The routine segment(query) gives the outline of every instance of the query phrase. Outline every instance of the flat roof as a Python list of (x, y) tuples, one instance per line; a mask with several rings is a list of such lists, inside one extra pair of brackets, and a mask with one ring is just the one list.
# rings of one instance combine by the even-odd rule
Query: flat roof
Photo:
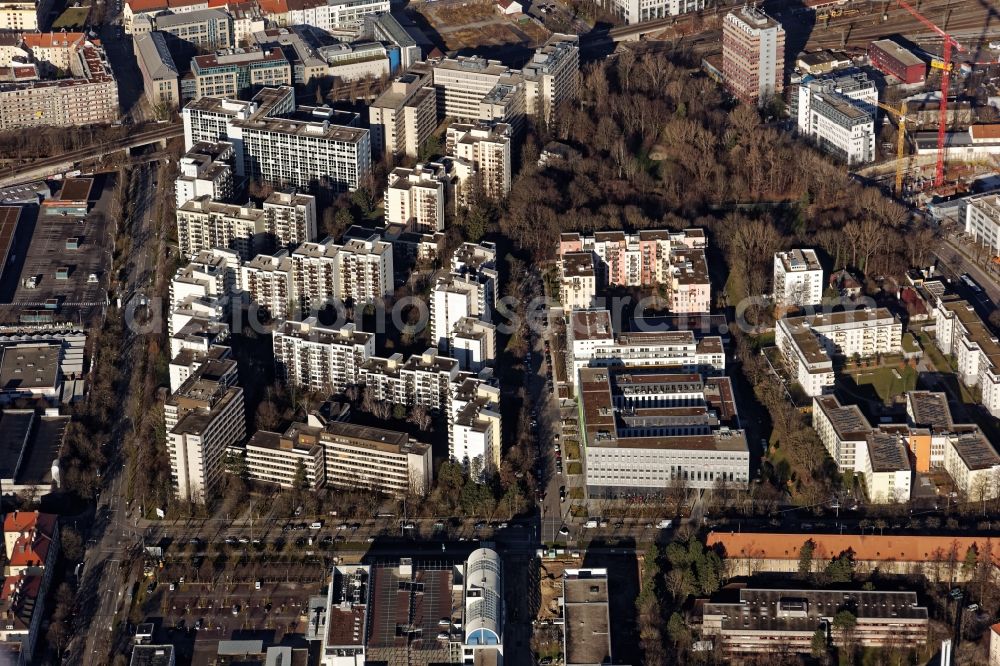
[(19, 467), (25, 453), (35, 418), (34, 410), (5, 410), (0, 417), (0, 479), (13, 479)]
[(170, 644), (163, 645), (138, 645), (134, 646), (130, 663), (130, 666), (172, 666), (174, 663), (174, 646)]
[(89, 201), (94, 183), (94, 178), (66, 178), (63, 182), (63, 186), (59, 194), (58, 199), (64, 201)]
[(59, 359), (61, 346), (57, 343), (46, 343), (20, 343), (3, 346), (0, 361), (0, 390), (9, 391), (55, 387), (59, 374)]
[(871, 42), (870, 48), (876, 48), (891, 56), (905, 66), (921, 65), (925, 65), (924, 61), (896, 42), (890, 39), (882, 39)]
[(565, 630), (566, 666), (612, 663), (611, 656), (609, 597), (607, 571), (602, 569), (590, 570), (567, 570), (563, 579), (564, 623)]

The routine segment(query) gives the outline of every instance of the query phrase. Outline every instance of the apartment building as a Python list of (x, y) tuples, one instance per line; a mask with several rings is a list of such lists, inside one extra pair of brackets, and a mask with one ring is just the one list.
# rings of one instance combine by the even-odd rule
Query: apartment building
[(293, 298), (292, 275), (292, 263), (286, 251), (282, 250), (275, 255), (258, 255), (241, 267), (241, 287), (248, 293), (250, 301), (255, 304), (271, 319), (280, 320), (289, 317)]
[(677, 372), (674, 368), (644, 368), (585, 367), (579, 370), (579, 394), (587, 492), (589, 497), (596, 498), (641, 493), (655, 495), (676, 482), (692, 488), (710, 488), (720, 481), (740, 486), (749, 482), (749, 454), (745, 433), (740, 427), (731, 385), (727, 377), (719, 377), (703, 380), (701, 374)]
[[(183, 113), (187, 149), (199, 141), (231, 141), (236, 147), (235, 171), (237, 175), (276, 185), (302, 187), (310, 187), (318, 183), (326, 185), (335, 191), (354, 190), (371, 173), (371, 154), (368, 130), (336, 123), (345, 115), (326, 109), (295, 106), (294, 90), (290, 87), (262, 90), (249, 102), (208, 98), (199, 99), (185, 106)], [(354, 114), (348, 122), (357, 121)]]
[(347, 387), (359, 383), (361, 366), (374, 356), (374, 334), (358, 331), (354, 324), (346, 324), (338, 328), (320, 325), (315, 317), (309, 317), (299, 321), (291, 319), (282, 322), (273, 333), (273, 347), (277, 376), (286, 384), (311, 391), (331, 393), (344, 391)]
[(901, 353), (902, 324), (885, 308), (862, 309), (779, 319), (775, 329), (775, 344), (785, 357), (790, 376), (801, 385), (807, 396), (818, 396), (833, 384), (832, 356), (869, 358), (881, 354)]
[(191, 72), (195, 80), (195, 99), (206, 97), (215, 97), (237, 99), (257, 92), (264, 88), (293, 85), (292, 69), (281, 48), (273, 48), (269, 50), (259, 49), (232, 49), (194, 57), (191, 62)]
[(910, 498), (913, 480), (913, 471), (909, 456), (908, 442), (909, 430), (904, 426), (893, 426), (881, 425), (867, 434), (866, 445), (858, 450), (861, 465), (858, 470), (861, 474), (867, 496), (870, 502), (878, 504), (907, 502)]
[(312, 437), (298, 437), (293, 425), (285, 434), (259, 430), (252, 435), (241, 452), (244, 457), (249, 478), (255, 481), (272, 484), (285, 488), (294, 488), (300, 468), (303, 471), (306, 488), (316, 491), (325, 485), (325, 471), (323, 449)]
[(736, 97), (749, 104), (765, 104), (773, 98), (780, 96), (783, 90), (785, 50), (785, 32), (782, 25), (759, 9), (745, 4), (742, 8), (732, 10), (724, 17), (722, 38), (723, 64), (722, 71), (727, 86)]
[(841, 405), (838, 399), (832, 395), (813, 397), (812, 424), (827, 451), (841, 470), (859, 472), (863, 466), (863, 456), (859, 458), (858, 451), (867, 447), (867, 439), (873, 429), (857, 405)]
[[(672, 311), (678, 314), (708, 312), (711, 305), (710, 284), (705, 256), (706, 237), (702, 229), (688, 229), (681, 232), (673, 232), (666, 230), (643, 230), (631, 235), (620, 231), (597, 232), (590, 236), (573, 233), (561, 233), (558, 253), (561, 259), (572, 253), (589, 253), (593, 259), (595, 291), (611, 285), (655, 287), (666, 285)], [(573, 260), (581, 268), (585, 263), (583, 258)], [(564, 276), (572, 282), (573, 275)]]
[(153, 108), (171, 111), (179, 108), (181, 101), (179, 81), (180, 75), (176, 64), (169, 50), (164, 33), (158, 32), (151, 32), (133, 37), (133, 47), (143, 81), (144, 94)]
[(498, 290), (499, 274), (497, 268), (497, 251), (495, 243), (487, 241), (480, 241), (479, 243), (465, 242), (456, 249), (451, 258), (451, 273), (462, 277), (474, 279), (484, 286), (486, 302), (495, 308)]
[(25, 33), (22, 37), (22, 47), (30, 51), (33, 60), (42, 67), (44, 73), (70, 73), (74, 68), (74, 62), (83, 46), (87, 43), (85, 34), (81, 32), (69, 32), (62, 31), (43, 33)]
[(241, 284), (240, 261), (239, 255), (234, 252), (217, 249), (210, 251), (206, 250), (198, 253), (191, 262), (177, 270), (170, 283), (169, 292), (169, 311), (170, 317), (168, 334), (172, 335), (187, 321), (175, 322), (176, 310), (190, 306), (198, 302), (219, 304), (210, 311), (227, 312), (230, 298)]
[[(178, 176), (175, 180), (175, 205), (179, 208), (188, 201), (205, 197), (217, 202), (226, 202), (231, 200), (235, 194), (232, 164), (235, 154), (233, 144), (221, 141), (215, 143), (201, 142), (195, 145), (182, 156), (178, 163)], [(143, 42), (158, 33), (136, 37), (136, 42)]]
[(479, 122), (475, 124), (452, 123), (446, 131), (447, 153), (455, 158), (456, 200), (463, 204), (478, 191), (489, 198), (501, 199), (510, 192), (512, 172), (512, 127), (504, 123)]
[(345, 301), (349, 300), (356, 304), (374, 303), (394, 292), (393, 248), (391, 244), (374, 238), (364, 239), (351, 239), (342, 246), (338, 254), (340, 278), (340, 298)]
[[(526, 112), (529, 117), (537, 117), (550, 124), (555, 121), (557, 112), (565, 104), (577, 98), (579, 93), (579, 36), (569, 35), (555, 33), (545, 43), (534, 52), (531, 60), (521, 69), (525, 84), (525, 94)], [(694, 4), (699, 0), (690, 0)]]
[(955, 483), (956, 489), (970, 501), (982, 501), (994, 499), (1000, 496), (1000, 456), (982, 431), (978, 428), (950, 434), (945, 451), (944, 468)]
[(363, 24), (366, 16), (390, 11), (390, 0), (312, 0), (298, 1), (292, 0), (288, 2), (287, 25), (307, 25), (316, 27), (328, 32), (340, 29), (355, 28)]
[(490, 301), (487, 285), (471, 276), (449, 274), (438, 279), (431, 294), (430, 307), (431, 339), (443, 351), (450, 351), (450, 337), (458, 320), (469, 317), (489, 321), (496, 303)]
[(328, 238), (321, 242), (308, 242), (298, 245), (291, 254), (294, 305), (304, 312), (320, 309), (339, 300), (341, 296), (339, 261), (339, 247)]
[(692, 331), (640, 331), (616, 333), (612, 327), (610, 311), (606, 310), (578, 310), (570, 313), (567, 325), (567, 346), (570, 353), (571, 378), (576, 378), (583, 367), (671, 367), (683, 372), (694, 372), (706, 374), (721, 374), (725, 369), (725, 353), (721, 338), (714, 336), (708, 336), (697, 339)]
[(432, 347), (419, 355), (413, 355), (404, 361), (402, 354), (394, 354), (388, 358), (372, 357), (359, 368), (359, 383), (377, 399), (406, 406), (421, 405), (430, 409), (441, 410), (447, 408), (450, 392), (450, 383), (459, 375), (458, 363), (455, 359), (439, 355)]
[(205, 350), (183, 349), (177, 354), (172, 357), (169, 365), (170, 393), (176, 392), (184, 382), (206, 362), (214, 360), (219, 361), (231, 358), (232, 352), (230, 347), (222, 345), (212, 345)]
[(218, 248), (235, 250), (244, 261), (248, 261), (270, 245), (267, 237), (268, 227), (267, 213), (262, 209), (214, 201), (205, 195), (185, 202), (176, 211), (179, 249), (182, 255), (192, 257), (202, 251)]
[(389, 88), (378, 97), (369, 107), (369, 122), (373, 155), (405, 155), (409, 157), (417, 157), (421, 146), (429, 139), (437, 125), (437, 96), (432, 84), (433, 77), (432, 72), (424, 63), (419, 63), (393, 81)]
[(1000, 345), (990, 329), (980, 318), (971, 304), (952, 294), (948, 294), (935, 299), (932, 312), (935, 324), (935, 342), (943, 353), (955, 357), (958, 377), (966, 386), (979, 388), (982, 404), (993, 416), (1000, 416)]
[[(716, 654), (722, 655), (725, 660), (738, 660), (762, 654), (772, 654), (777, 650), (787, 653), (812, 654), (817, 627), (829, 628), (829, 638), (835, 646), (844, 647), (849, 639), (854, 647), (871, 648), (903, 645), (908, 646), (922, 646), (928, 641), (929, 619), (927, 608), (919, 605), (916, 592), (908, 591), (783, 589), (744, 589), (725, 591), (706, 603), (703, 610), (703, 635), (714, 642)], [(850, 637), (833, 627), (834, 617), (840, 610), (848, 610), (857, 620)]]
[(270, 234), (274, 237), (275, 243), (278, 247), (289, 248), (313, 240), (317, 235), (317, 225), (316, 202), (314, 196), (298, 192), (294, 189), (274, 191), (263, 201), (263, 209), (267, 216)]
[(5, 0), (0, 6), (0, 30), (37, 31), (45, 25), (47, 17), (52, 8), (53, 4), (50, 0)]
[(994, 256), (1000, 255), (1000, 197), (995, 193), (987, 193), (969, 197), (966, 201), (965, 232), (973, 237), (976, 242), (990, 249)]
[(569, 252), (562, 254), (559, 262), (560, 272), (560, 299), (564, 310), (587, 310), (594, 307), (597, 293), (597, 286), (594, 259), (594, 254), (590, 252)]
[(666, 18), (690, 12), (701, 11), (705, 6), (704, 0), (612, 0), (610, 8), (614, 13), (624, 20), (626, 24), (633, 24), (653, 20)]
[(223, 463), (227, 447), (242, 441), (247, 433), (242, 390), (237, 384), (236, 360), (206, 361), (167, 400), (164, 406), (164, 415), (174, 492), (182, 500), (203, 503), (217, 487), (224, 467)]
[(496, 358), (496, 328), (494, 324), (486, 322), (474, 317), (465, 317), (458, 320), (454, 325), (448, 338), (448, 348), (450, 353), (458, 362), (461, 369), (466, 371), (477, 372), (488, 366), (493, 364)]
[(385, 196), (385, 222), (404, 224), (407, 228), (421, 232), (437, 232), (445, 230), (445, 209), (448, 191), (451, 187), (451, 177), (445, 164), (432, 162), (417, 165), (413, 168), (397, 167), (388, 174), (388, 185)]
[(453, 383), (451, 396), (447, 406), (449, 429), (449, 454), (451, 459), (461, 462), (467, 466), (474, 478), (479, 478), (485, 470), (499, 470), (502, 442), (502, 420), (500, 410), (500, 391), (498, 387), (467, 374), (457, 378)]
[(118, 88), (109, 64), (102, 49), (88, 42), (74, 56), (70, 67), (73, 78), (50, 81), (31, 81), (23, 83), (10, 83), (0, 84), (0, 131), (39, 126), (81, 126), (112, 123), (119, 118)]
[(203, 9), (195, 11), (173, 14), (160, 14), (152, 17), (152, 26), (154, 30), (169, 34), (181, 41), (195, 46), (201, 50), (211, 50), (230, 49), (237, 46), (234, 36), (233, 21), (228, 13), (220, 9)]
[(798, 87), (797, 120), (799, 133), (814, 140), (820, 148), (851, 165), (873, 161), (875, 156), (875, 132), (874, 125), (877, 111), (878, 93), (874, 82), (863, 72), (852, 70), (802, 82)]
[(813, 249), (794, 249), (787, 251), (776, 252), (773, 261), (773, 288), (775, 305), (783, 310), (820, 305), (823, 297), (824, 283), (823, 269)]

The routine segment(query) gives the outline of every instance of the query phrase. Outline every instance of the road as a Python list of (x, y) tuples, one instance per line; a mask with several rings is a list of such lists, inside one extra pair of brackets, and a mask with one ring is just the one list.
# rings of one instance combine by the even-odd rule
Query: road
[[(71, 642), (69, 663), (106, 663), (114, 646), (116, 618), (131, 582), (132, 560), (128, 552), (136, 543), (141, 534), (129, 524), (125, 493), (121, 442), (131, 425), (124, 415), (116, 423), (110, 438), (108, 461), (102, 480), (103, 487), (99, 494), (96, 519), (89, 535), (79, 596), (81, 610), (75, 639)], [(145, 284), (150, 275), (148, 240), (154, 239), (152, 228), (152, 210), (155, 199), (152, 178), (159, 165), (146, 163), (137, 167), (138, 190), (132, 192), (133, 216), (130, 226), (121, 231), (132, 234), (134, 250), (127, 256), (140, 259), (128, 264), (123, 292), (128, 293)], [(128, 379), (134, 365), (134, 354), (145, 353), (145, 345), (135, 343), (139, 336), (126, 326), (120, 352), (121, 375)], [(119, 388), (119, 404), (124, 404), (129, 382), (124, 380)]]

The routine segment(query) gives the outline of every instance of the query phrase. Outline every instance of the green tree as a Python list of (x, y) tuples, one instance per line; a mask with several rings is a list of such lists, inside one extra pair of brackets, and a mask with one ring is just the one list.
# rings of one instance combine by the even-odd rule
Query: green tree
[(811, 573), (812, 569), (813, 557), (815, 549), (815, 543), (812, 539), (808, 539), (803, 544), (800, 550), (798, 568), (798, 572), (801, 577), (806, 577)]
[(974, 544), (967, 549), (962, 566), (962, 572), (964, 576), (968, 577), (975, 569), (978, 562), (978, 552)]
[(292, 483), (293, 489), (300, 491), (308, 490), (309, 486), (308, 479), (305, 467), (303, 462), (301, 459), (297, 461)]
[(825, 629), (821, 627), (816, 630), (811, 640), (811, 656), (817, 659), (822, 658), (827, 652), (827, 638)]
[(396, 403), (393, 407), (393, 417), (398, 420), (402, 420), (406, 418), (407, 412), (406, 406), (401, 403)]
[(825, 573), (830, 583), (845, 583), (853, 581), (854, 568), (853, 551), (849, 550), (843, 552), (826, 566)]
[(670, 640), (675, 646), (688, 644), (690, 637), (690, 631), (681, 615), (675, 611), (670, 617), (667, 626), (667, 633)]

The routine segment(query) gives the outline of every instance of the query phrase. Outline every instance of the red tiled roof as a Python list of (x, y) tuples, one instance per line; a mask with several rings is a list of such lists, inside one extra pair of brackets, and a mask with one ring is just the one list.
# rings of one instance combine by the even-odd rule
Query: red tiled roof
[(25, 33), (23, 36), (24, 44), (31, 48), (41, 48), (68, 47), (79, 43), (83, 41), (85, 37), (84, 33), (74, 32), (51, 32), (47, 33)]
[(263, 14), (288, 14), (289, 8), (287, 0), (258, 0), (258, 4)]
[(750, 557), (765, 559), (798, 559), (801, 546), (809, 539), (815, 543), (814, 557), (819, 560), (832, 558), (847, 550), (852, 550), (856, 560), (875, 561), (931, 562), (949, 558), (953, 549), (961, 562), (970, 547), (975, 547), (980, 553), (990, 547), (995, 567), (1000, 565), (1000, 540), (987, 537), (933, 536), (805, 534), (749, 533), (733, 533), (713, 532), (708, 535), (706, 543), (709, 547), (719, 544), (729, 558)]
[(1000, 139), (1000, 124), (984, 124), (980, 125), (971, 125), (969, 128), (970, 137), (974, 140), (993, 140)]

